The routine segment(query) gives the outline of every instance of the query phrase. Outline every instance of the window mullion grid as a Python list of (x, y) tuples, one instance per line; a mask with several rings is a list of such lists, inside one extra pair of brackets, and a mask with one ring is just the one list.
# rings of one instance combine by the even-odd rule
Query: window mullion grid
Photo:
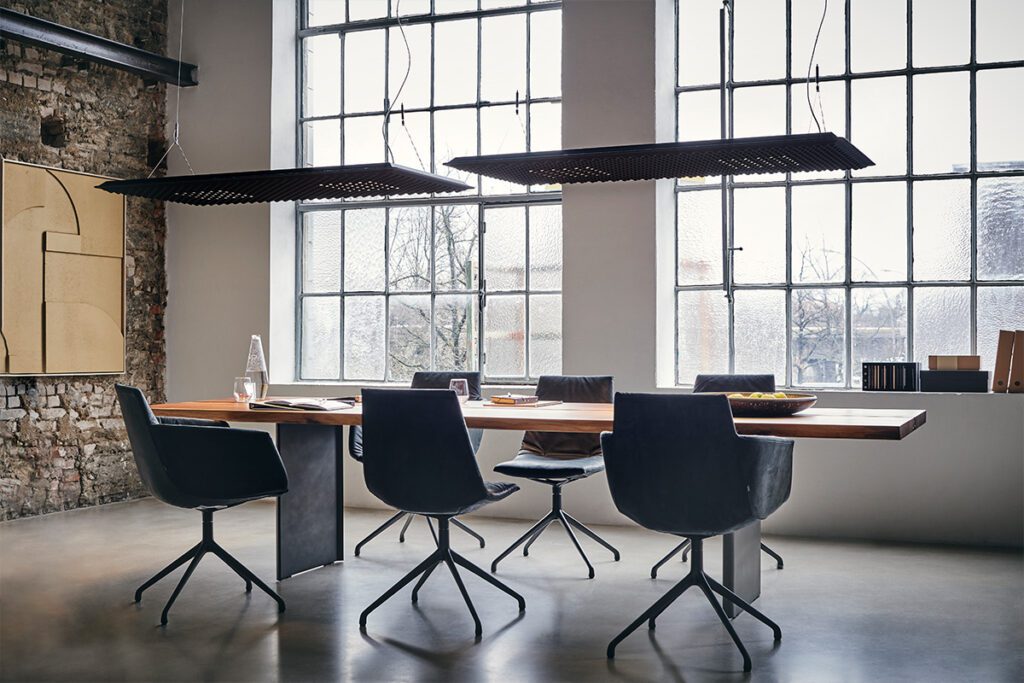
[(970, 345), (972, 354), (977, 354), (977, 301), (978, 295), (977, 254), (977, 187), (978, 183), (977, 152), (977, 11), (976, 0), (971, 0), (970, 9), (970, 21), (971, 27), (970, 46), (969, 99), (970, 142), (970, 224), (971, 228), (970, 257)]
[(485, 366), (486, 357), (485, 352), (484, 321), (486, 302), (486, 282), (484, 276), (484, 254), (486, 234), (486, 228), (484, 208), (481, 202), (477, 207), (478, 222), (477, 220), (478, 248), (477, 261), (478, 265), (477, 308), (478, 313), (476, 322), (478, 332), (477, 341), (477, 367), (482, 377), (486, 379)]
[(429, 260), (430, 266), (429, 280), (430, 286), (430, 312), (429, 317), (430, 325), (429, 336), (430, 342), (428, 367), (432, 370), (436, 369), (437, 328), (436, 323), (436, 297), (437, 293), (436, 272), (436, 259), (435, 249), (436, 241), (436, 212), (433, 207), (429, 207), (429, 217), (430, 232), (429, 250), (430, 256)]
[[(791, 264), (792, 242), (792, 174), (786, 172), (784, 190), (784, 221), (785, 263), (784, 314), (785, 336), (784, 348), (785, 356), (785, 367), (783, 381), (784, 386), (791, 386), (792, 364), (792, 327), (791, 323), (792, 313), (792, 269)], [(792, 79), (793, 56), (792, 51), (792, 0), (786, 0), (786, 59), (785, 64), (787, 81)], [(792, 84), (785, 85), (786, 101), (785, 130), (787, 134), (792, 134), (793, 105)]]
[(390, 272), (390, 252), (391, 210), (388, 206), (384, 208), (384, 238), (385, 242), (384, 257), (384, 273), (385, 277), (384, 288), (384, 352), (385, 356), (384, 373), (384, 382), (390, 381), (391, 377), (390, 330), (391, 277)]
[(526, 380), (530, 379), (530, 349), (531, 327), (530, 304), (531, 277), (530, 240), (530, 212), (528, 206), (524, 206), (525, 245), (524, 246), (525, 263), (524, 280), (525, 284), (524, 303), (524, 374), (522, 379)]
[[(844, 316), (844, 324), (845, 342), (843, 347), (845, 372), (844, 387), (848, 388), (852, 387), (852, 346), (853, 342), (852, 321), (852, 231), (852, 172), (848, 169), (844, 174), (844, 235), (845, 239)], [(844, 27), (845, 51), (844, 57), (845, 101), (845, 116), (846, 130), (850, 140), (853, 140), (852, 113), (852, 90), (851, 67), (852, 61), (851, 0), (845, 0)]]
[(345, 333), (346, 319), (345, 302), (346, 304), (345, 287), (345, 254), (346, 212), (341, 211), (339, 218), (339, 241), (340, 263), (339, 288), (340, 292), (339, 301), (339, 364), (338, 379), (342, 382), (345, 378), (345, 347), (346, 337)]
[[(907, 162), (906, 173), (908, 178), (906, 185), (907, 282), (912, 282), (913, 251), (913, 183), (909, 178), (914, 174), (914, 160), (913, 147), (914, 133), (913, 122), (914, 100), (914, 77), (908, 74), (906, 86), (907, 91), (906, 120), (906, 154)], [(914, 308), (912, 290), (906, 287), (906, 339), (905, 360), (910, 361), (914, 360)], [(907, 38), (907, 67), (913, 70), (913, 1), (908, 0), (906, 8)]]
[[(734, 176), (724, 174), (722, 180), (724, 192), (722, 199), (723, 225), (723, 284), (726, 290), (727, 306), (727, 339), (728, 347), (727, 362), (728, 372), (733, 373), (735, 356), (734, 301), (733, 287), (734, 283), (733, 263), (734, 231)], [(733, 95), (734, 63), (734, 16), (731, 12), (730, 8), (726, 7), (723, 15), (725, 19), (727, 35), (726, 68), (724, 88), (721, 94), (725, 97), (725, 114), (723, 138), (733, 139), (734, 134), (734, 99)]]

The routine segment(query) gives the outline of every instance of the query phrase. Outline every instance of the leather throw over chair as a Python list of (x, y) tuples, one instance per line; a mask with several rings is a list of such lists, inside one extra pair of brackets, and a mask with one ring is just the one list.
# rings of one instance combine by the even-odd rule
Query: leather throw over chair
[(708, 600), (743, 656), (744, 671), (751, 671), (751, 659), (715, 593), (773, 629), (775, 640), (782, 639), (779, 626), (705, 573), (703, 563), (703, 539), (735, 531), (770, 515), (789, 498), (791, 484), (793, 440), (779, 438), (739, 436), (736, 432), (728, 399), (721, 395), (709, 396), (673, 394), (616, 394), (613, 431), (601, 435), (609, 486), (615, 506), (632, 520), (645, 528), (684, 537), (691, 543), (690, 573), (611, 641), (606, 654), (613, 659), (617, 645), (646, 620), (653, 630), (657, 617), (691, 586), (699, 589)]
[[(604, 468), (599, 434), (577, 433), (526, 432), (518, 457), (495, 466), (494, 471), (508, 476), (523, 478), (550, 485), (552, 489), (552, 510), (492, 562), (491, 571), (496, 572), (498, 563), (524, 543), (523, 555), (528, 556), (529, 548), (552, 522), (559, 522), (572, 541), (587, 567), (590, 579), (594, 578), (595, 571), (573, 530), (574, 528), (594, 540), (612, 553), (615, 561), (620, 559), (619, 551), (564, 510), (562, 506), (562, 487), (566, 484), (601, 472)], [(610, 403), (613, 399), (613, 378), (609, 376), (541, 376), (537, 383), (536, 394), (540, 400), (558, 400), (568, 403)]]
[[(695, 378), (693, 393), (722, 392), (774, 392), (776, 387), (774, 374), (700, 374)], [(651, 571), (651, 578), (656, 580), (658, 570), (675, 555), (680, 552), (682, 561), (686, 561), (690, 545), (688, 540), (684, 540), (654, 565)], [(783, 558), (766, 544), (761, 542), (761, 550), (773, 558), (779, 570), (784, 568)]]
[(119, 384), (115, 387), (140, 477), (153, 497), (173, 506), (199, 510), (202, 516), (202, 536), (201, 541), (139, 587), (135, 594), (135, 602), (139, 603), (145, 590), (188, 561), (188, 566), (162, 611), (160, 624), (167, 625), (169, 611), (202, 558), (209, 553), (216, 555), (244, 580), (246, 592), (250, 592), (254, 583), (278, 603), (278, 612), (286, 610), (283, 599), (240, 562), (215, 542), (213, 535), (213, 512), (251, 501), (280, 495), (288, 491), (288, 478), (280, 456), (269, 434), (259, 431), (228, 428), (227, 422), (184, 418), (156, 418), (140, 389)]
[[(467, 379), (470, 400), (482, 400), (480, 372), (416, 372), (412, 378), (411, 389), (448, 389), (452, 379)], [(404, 518), (405, 522), (399, 534), (399, 542), (404, 544), (406, 532), (416, 515), (403, 511), (399, 511), (358, 543), (354, 550), (354, 555), (358, 557), (364, 545)], [(362, 462), (362, 427), (353, 425), (349, 430), (349, 453), (357, 462)], [(485, 548), (485, 538), (457, 519), (453, 518), (451, 524), (477, 539), (481, 548)], [(468, 429), (474, 452), (478, 451), (483, 437), (483, 429)], [(424, 517), (436, 543), (437, 535), (429, 517)]]
[(368, 615), (414, 579), (419, 578), (412, 592), (412, 602), (417, 602), (419, 590), (437, 566), (444, 564), (450, 571), (474, 621), (477, 640), (482, 635), (481, 623), (457, 567), (463, 568), (513, 597), (522, 612), (526, 608), (522, 596), (457, 553), (450, 546), (449, 526), (453, 518), (506, 498), (520, 488), (516, 484), (484, 482), (476, 462), (474, 449), (457, 396), (451, 390), (367, 389), (362, 392), (363, 416), (363, 472), (368, 489), (384, 503), (397, 509), (430, 517), (438, 523), (438, 546), (430, 555), (364, 610), (360, 616), (360, 629), (365, 631)]

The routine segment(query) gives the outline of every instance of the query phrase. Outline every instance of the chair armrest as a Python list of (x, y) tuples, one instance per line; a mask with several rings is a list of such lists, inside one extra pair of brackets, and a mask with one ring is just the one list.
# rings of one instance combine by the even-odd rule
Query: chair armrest
[(194, 418), (174, 417), (157, 417), (159, 424), (166, 425), (191, 426), (206, 426), (229, 427), (228, 422), (221, 420), (214, 420)]
[(747, 454), (748, 488), (752, 510), (759, 519), (764, 519), (780, 507), (790, 496), (792, 477), (792, 456), (794, 445), (794, 440), (775, 437), (741, 436)]
[(151, 427), (152, 438), (170, 479), (181, 489), (197, 497), (227, 501), (252, 499), (278, 495), (287, 491), (288, 479), (283, 463), (270, 435), (262, 431), (221, 427), (159, 424)]

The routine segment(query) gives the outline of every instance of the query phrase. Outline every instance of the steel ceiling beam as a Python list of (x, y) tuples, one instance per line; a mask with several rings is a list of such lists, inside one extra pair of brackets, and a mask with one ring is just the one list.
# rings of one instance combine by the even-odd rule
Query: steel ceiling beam
[(56, 51), (77, 58), (109, 66), (134, 73), (145, 78), (176, 84), (180, 76), (180, 86), (185, 87), (198, 85), (198, 66), (183, 62), (75, 29), (0, 7), (0, 37)]

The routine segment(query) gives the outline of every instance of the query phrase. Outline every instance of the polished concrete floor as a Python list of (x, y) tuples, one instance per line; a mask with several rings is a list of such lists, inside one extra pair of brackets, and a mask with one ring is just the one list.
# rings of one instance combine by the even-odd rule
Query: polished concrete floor
[[(405, 544), (397, 544), (397, 526), (366, 547), (361, 558), (350, 558), (354, 542), (386, 517), (382, 513), (353, 510), (346, 513), (346, 562), (276, 583), (289, 608), (279, 616), (272, 601), (258, 591), (245, 595), (241, 581), (215, 558), (206, 557), (172, 611), (168, 627), (159, 627), (159, 614), (178, 574), (150, 589), (139, 606), (131, 601), (135, 587), (198, 540), (199, 514), (144, 500), (0, 524), (0, 678), (6, 681), (261, 681), (266, 680), (621, 681), (1020, 681), (1024, 679), (1024, 567), (1020, 552), (769, 539), (787, 560), (783, 572), (766, 562), (762, 571), (763, 595), (756, 605), (781, 625), (784, 639), (775, 646), (769, 630), (746, 615), (734, 622), (754, 661), (754, 673), (744, 676), (740, 656), (704, 598), (688, 592), (659, 620), (656, 632), (642, 628), (623, 643), (613, 664), (603, 656), (608, 640), (684, 575), (685, 565), (673, 560), (655, 582), (648, 577), (649, 565), (675, 543), (671, 538), (629, 528), (601, 528), (601, 533), (623, 551), (620, 563), (586, 540), (598, 578), (589, 580), (567, 537), (554, 526), (534, 546), (528, 559), (515, 554), (503, 562), (498, 574), (527, 598), (527, 611), (520, 617), (513, 601), (472, 576), (466, 580), (484, 625), (483, 640), (474, 643), (472, 623), (450, 576), (436, 571), (413, 607), (407, 588), (371, 616), (367, 633), (359, 633), (359, 611), (429, 553), (433, 544), (423, 521), (415, 523)], [(269, 581), (274, 573), (274, 505), (260, 502), (216, 514), (216, 537), (229, 551)], [(488, 538), (485, 550), (455, 529), (452, 541), (466, 557), (484, 566), (527, 527), (521, 522), (470, 519), (471, 524)], [(716, 576), (720, 568), (719, 541), (708, 542), (708, 570)]]

